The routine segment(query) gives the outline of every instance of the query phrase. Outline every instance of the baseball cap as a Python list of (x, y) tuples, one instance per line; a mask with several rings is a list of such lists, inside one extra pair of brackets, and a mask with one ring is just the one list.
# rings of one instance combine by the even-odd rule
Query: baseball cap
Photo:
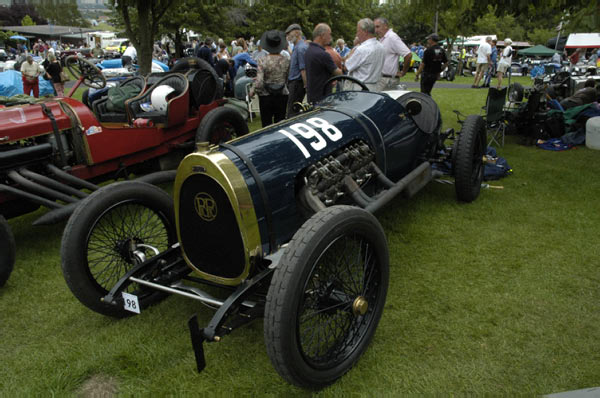
[(439, 36), (437, 34), (433, 33), (429, 35), (426, 38), (426, 39), (430, 39), (434, 41), (435, 42), (439, 42)]
[(296, 30), (300, 30), (302, 29), (300, 25), (298, 24), (290, 24), (285, 31), (285, 33), (286, 35), (290, 33), (291, 31)]

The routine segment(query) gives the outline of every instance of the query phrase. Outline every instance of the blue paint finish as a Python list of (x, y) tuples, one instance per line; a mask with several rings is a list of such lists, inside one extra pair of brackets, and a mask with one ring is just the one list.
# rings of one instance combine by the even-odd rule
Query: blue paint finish
[[(307, 167), (353, 142), (360, 140), (367, 142), (375, 151), (378, 165), (391, 180), (398, 180), (415, 167), (415, 153), (421, 153), (431, 136), (420, 131), (401, 104), (384, 94), (361, 92), (342, 92), (326, 97), (316, 110), (268, 127), (228, 143), (244, 153), (253, 163), (268, 190), (268, 201), (272, 214), (274, 234), (278, 245), (288, 242), (304, 221), (296, 201), (296, 189), (301, 185), (297, 179)], [(223, 149), (224, 154), (230, 158), (238, 168), (247, 182), (255, 207), (264, 253), (268, 254), (268, 234), (265, 216), (267, 209), (261, 198), (257, 185), (247, 167), (233, 152)], [(343, 134), (339, 140), (333, 141), (319, 128), (308, 122), (313, 118), (319, 118), (336, 127)], [(322, 138), (314, 137), (306, 138), (296, 130), (306, 131), (306, 126), (312, 127)], [(281, 130), (292, 136), (304, 147), (308, 157), (289, 136), (282, 134)]]

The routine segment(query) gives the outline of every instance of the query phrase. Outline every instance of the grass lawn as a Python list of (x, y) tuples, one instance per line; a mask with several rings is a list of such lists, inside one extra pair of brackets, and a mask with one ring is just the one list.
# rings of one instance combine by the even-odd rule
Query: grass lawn
[[(387, 234), (390, 253), (390, 284), (385, 311), (370, 348), (352, 370), (332, 386), (314, 395), (324, 397), (394, 395), (410, 393), (534, 395), (600, 386), (600, 259), (598, 195), (600, 191), (600, 152), (581, 147), (563, 152), (551, 152), (517, 145), (515, 137), (508, 136), (506, 146), (498, 149), (514, 169), (514, 175), (494, 183), (504, 189), (485, 189), (473, 204), (456, 203), (453, 186), (433, 182), (410, 200), (397, 199), (377, 214)], [(117, 391), (122, 395), (265, 396), (310, 395), (282, 381), (266, 355), (262, 322), (255, 322), (224, 338), (221, 343), (206, 344), (207, 369), (197, 375), (186, 322), (197, 311), (201, 325), (209, 321), (214, 312), (186, 298), (171, 297), (140, 315), (117, 321), (89, 311), (72, 296), (61, 275), (59, 249), (64, 224), (33, 228), (30, 223), (45, 210), (9, 220), (17, 241), (17, 262), (13, 274), (0, 293), (0, 396), (73, 395)], [(486, 90), (433, 88), (433, 96), (440, 106), (445, 127), (459, 128), (452, 110), (478, 114), (485, 100)]]

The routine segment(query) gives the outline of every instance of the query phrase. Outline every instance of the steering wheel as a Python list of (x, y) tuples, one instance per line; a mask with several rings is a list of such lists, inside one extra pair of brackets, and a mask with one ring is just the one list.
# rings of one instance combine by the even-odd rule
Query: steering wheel
[(368, 87), (361, 81), (353, 77), (348, 76), (344, 75), (338, 75), (328, 79), (325, 83), (323, 87), (323, 95), (326, 95), (327, 91), (327, 87), (332, 83), (341, 80), (347, 80), (352, 82), (358, 85), (362, 88), (362, 91), (369, 91)]
[(78, 56), (73, 55), (66, 58), (65, 64), (68, 69), (76, 79), (83, 77), (83, 84), (91, 88), (98, 89), (105, 87), (106, 83), (106, 79), (100, 70), (93, 63)]

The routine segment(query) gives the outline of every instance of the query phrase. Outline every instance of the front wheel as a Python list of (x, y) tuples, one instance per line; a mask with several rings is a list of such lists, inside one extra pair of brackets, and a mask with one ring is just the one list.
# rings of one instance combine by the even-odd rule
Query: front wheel
[(455, 185), (457, 200), (465, 202), (471, 202), (478, 197), (483, 179), (484, 170), (483, 159), (486, 148), (486, 128), (484, 119), (477, 115), (469, 115), (464, 121), (454, 149), (456, 153), (453, 153), (455, 171)]
[(14, 267), (16, 247), (14, 236), (11, 231), (10, 227), (4, 217), (0, 214), (0, 287), (4, 286), (10, 275)]
[[(100, 301), (126, 272), (138, 263), (168, 249), (176, 240), (173, 204), (172, 199), (161, 189), (147, 183), (134, 181), (126, 181), (112, 184), (97, 190), (81, 202), (69, 219), (64, 232), (61, 245), (62, 271), (68, 286), (80, 302), (92, 310), (105, 315), (116, 317), (124, 317), (130, 313), (121, 308)], [(127, 292), (138, 296), (142, 309), (165, 297), (163, 293), (133, 284), (128, 287)]]
[(389, 276), (389, 256), (385, 235), (381, 226), (373, 215), (362, 209), (350, 206), (333, 206), (315, 214), (298, 230), (285, 250), (283, 257), (273, 276), (266, 300), (264, 327), (264, 337), (268, 354), (274, 366), (281, 376), (291, 383), (304, 388), (319, 389), (332, 383), (348, 371), (365, 351), (375, 332), (385, 303)]

